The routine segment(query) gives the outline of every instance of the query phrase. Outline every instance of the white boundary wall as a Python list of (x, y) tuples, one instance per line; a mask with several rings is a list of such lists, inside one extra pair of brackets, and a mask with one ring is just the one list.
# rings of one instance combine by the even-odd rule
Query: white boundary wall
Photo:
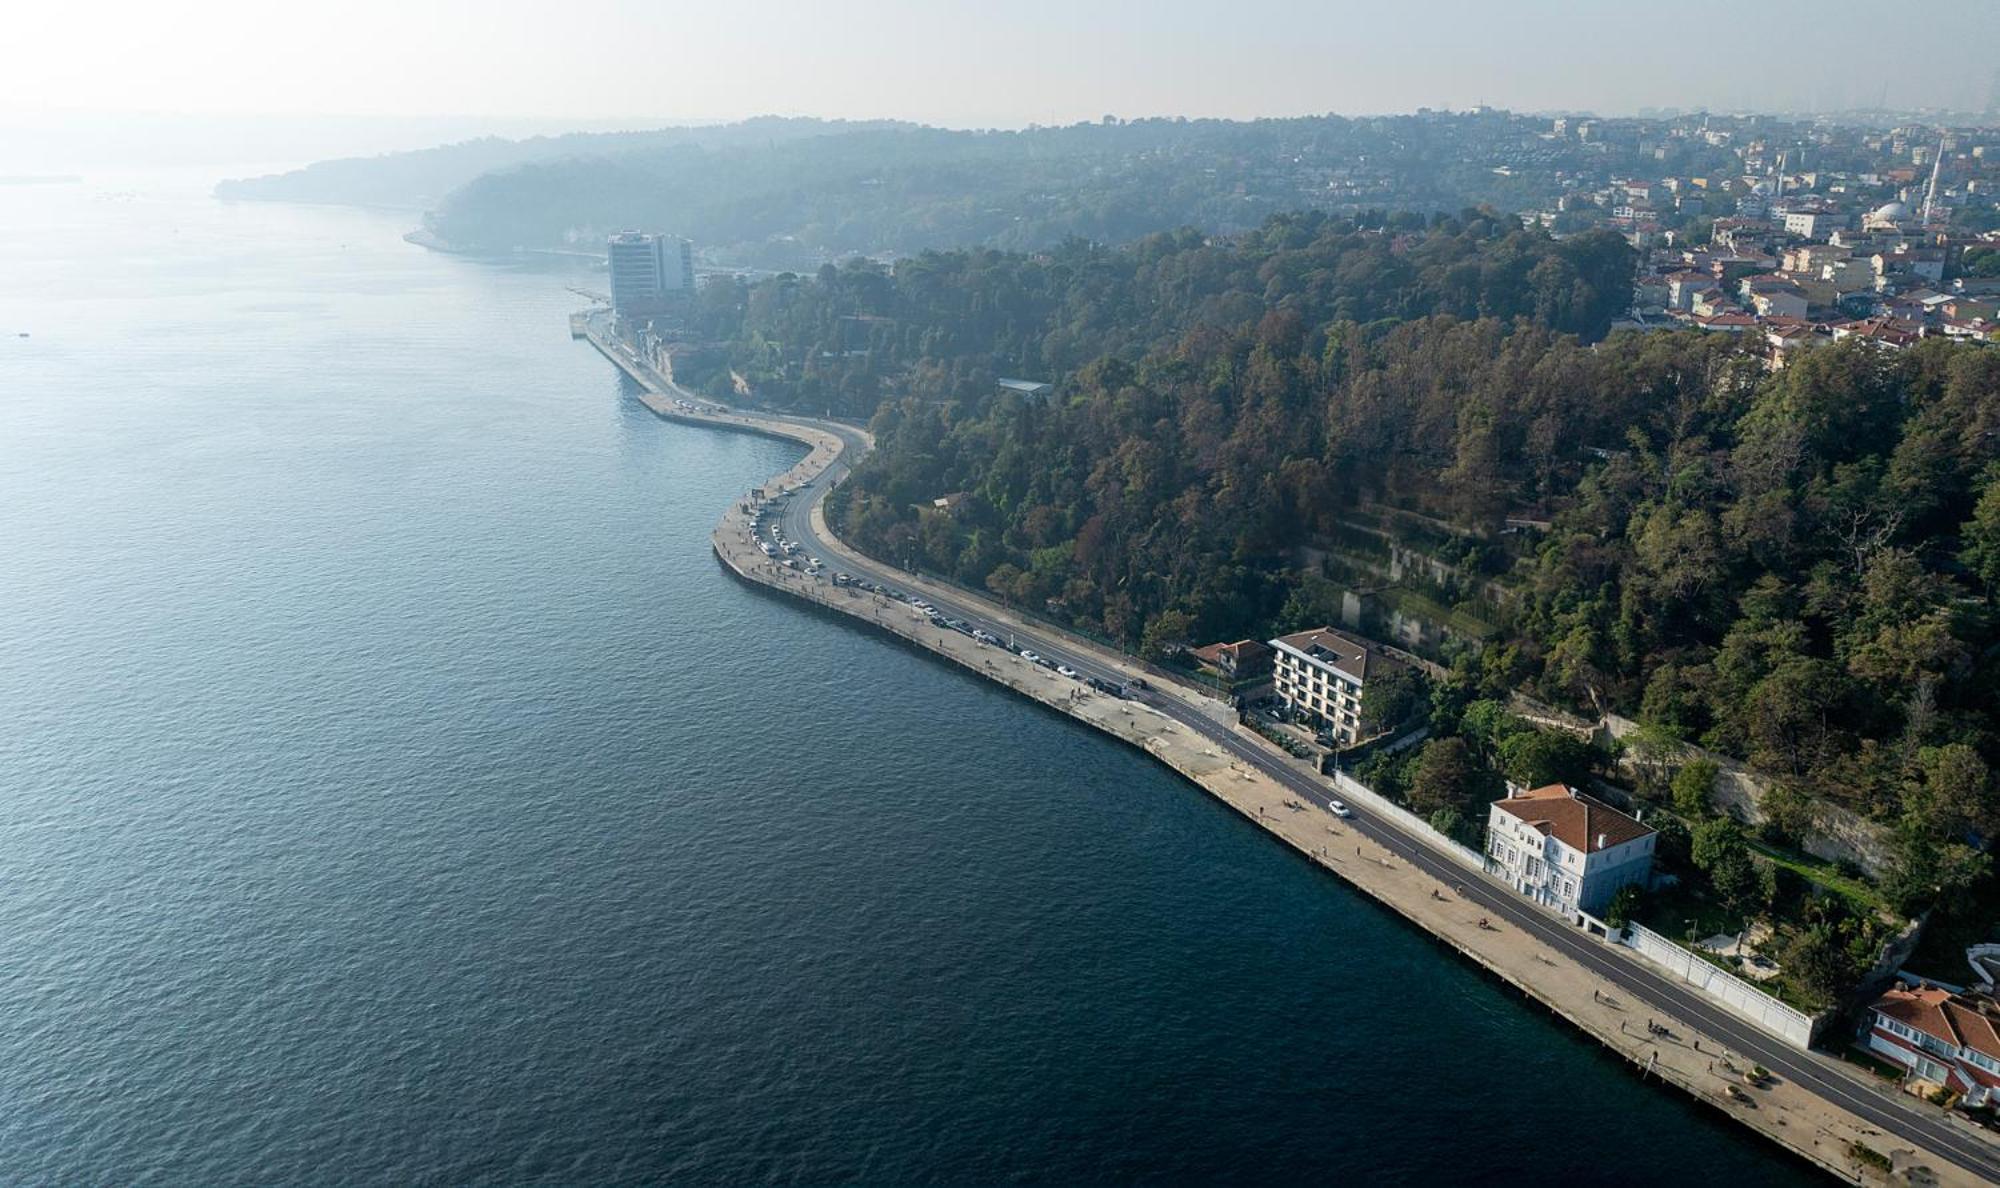
[[(1780, 1001), (1746, 981), (1702, 959), (1681, 946), (1637, 924), (1628, 924), (1617, 942), (1681, 981), (1684, 985), (1761, 1030), (1801, 1050), (1808, 1050), (1829, 1013), (1812, 1017)], [(1486, 874), (1485, 857), (1434, 829), (1415, 814), (1377, 794), (1343, 772), (1330, 775), (1338, 794), (1364, 809), (1394, 823), (1437, 852), (1455, 860), (1474, 872)]]
[(1485, 872), (1484, 856), (1433, 828), (1415, 814), (1379, 795), (1344, 773), (1336, 772), (1331, 777), (1340, 795), (1352, 801), (1371, 813), (1389, 820), (1438, 852), (1459, 862), (1475, 872)]
[(1709, 963), (1683, 947), (1639, 925), (1628, 923), (1621, 942), (1646, 960), (1670, 972), (1690, 988), (1762, 1030), (1804, 1051), (1811, 1045), (1819, 1020), (1783, 1003), (1732, 974)]

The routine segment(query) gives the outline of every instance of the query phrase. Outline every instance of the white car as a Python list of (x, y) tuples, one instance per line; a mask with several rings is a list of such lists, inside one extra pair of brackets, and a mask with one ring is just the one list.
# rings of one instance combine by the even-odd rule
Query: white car
[(1077, 678), (1081, 675), (1075, 670), (1067, 665), (1059, 665), (1056, 670), (1059, 675), (1069, 678)]
[(1328, 799), (1327, 804), (1328, 809), (1335, 815), (1342, 818), (1348, 818), (1352, 816), (1351, 810), (1340, 799)]
[(1023, 650), (1020, 654), (1021, 659), (1032, 664), (1039, 664), (1042, 658), (1036, 653), (1030, 650)]

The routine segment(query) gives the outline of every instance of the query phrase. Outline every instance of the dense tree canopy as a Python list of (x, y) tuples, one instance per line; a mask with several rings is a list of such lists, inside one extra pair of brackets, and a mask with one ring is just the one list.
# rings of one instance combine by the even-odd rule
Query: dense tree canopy
[[(717, 294), (701, 314), (763, 396), (802, 407), (871, 410), (880, 448), (837, 496), (831, 511), (857, 543), (1131, 645), (1255, 636), (1336, 616), (1341, 586), (1329, 560), (1361, 536), (1387, 539), (1446, 567), (1427, 592), (1443, 616), (1474, 608), (1494, 627), (1481, 652), (1458, 657), (1474, 697), (1529, 691), (1591, 715), (1611, 709), (1642, 720), (1647, 744), (1686, 740), (1741, 758), (1780, 782), (1784, 827), (1811, 817), (1798, 798), (1826, 798), (1897, 826), (1905, 903), (1967, 883), (1984, 859), (1965, 847), (2000, 827), (1988, 764), (2000, 754), (1993, 707), (2000, 639), (1992, 609), (2000, 575), (2000, 352), (1931, 339), (1900, 353), (1857, 341), (1805, 350), (1776, 373), (1734, 335), (1603, 332), (1629, 278), (1629, 253), (1613, 236), (1555, 241), (1477, 212), (1451, 220), (1281, 217), (1235, 240), (1172, 233), (1115, 252), (1077, 245), (1033, 259), (994, 253), (933, 254), (888, 270), (859, 265)], [(1587, 759), (1561, 743), (1484, 741), (1483, 764), (1530, 781), (1577, 778)], [(1052, 400), (995, 394), (995, 375), (1052, 380)], [(1714, 878), (1746, 903), (1759, 892), (1732, 857)], [(1677, 797), (1697, 815), (1705, 792), (1689, 784)]]

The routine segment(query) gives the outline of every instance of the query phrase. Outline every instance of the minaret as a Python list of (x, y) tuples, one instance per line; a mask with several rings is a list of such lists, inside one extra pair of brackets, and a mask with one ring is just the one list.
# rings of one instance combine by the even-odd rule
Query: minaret
[(1928, 226), (1931, 221), (1939, 187), (1941, 170), (1945, 154), (1944, 141), (1941, 136), (1935, 158), (1933, 170), (1928, 185), (1921, 213), (1923, 224)]

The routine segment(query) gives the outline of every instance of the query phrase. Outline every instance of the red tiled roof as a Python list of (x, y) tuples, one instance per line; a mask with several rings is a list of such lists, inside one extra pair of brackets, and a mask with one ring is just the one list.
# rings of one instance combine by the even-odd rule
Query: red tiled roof
[(1213, 664), (1220, 663), (1225, 655), (1232, 655), (1237, 662), (1256, 658), (1269, 652), (1269, 648), (1259, 641), (1246, 639), (1230, 643), (1219, 642), (1192, 650), (1192, 655), (1205, 662)]
[(1605, 803), (1558, 784), (1539, 788), (1494, 802), (1497, 807), (1582, 853), (1591, 853), (1653, 834), (1655, 830)]
[(1872, 1006), (1873, 1010), (1955, 1047), (1965, 1047), (2000, 1061), (2000, 1029), (1992, 1012), (2000, 1011), (2000, 1006), (1991, 999), (1960, 996), (1936, 987), (1911, 988), (1898, 986), (1885, 992)]

